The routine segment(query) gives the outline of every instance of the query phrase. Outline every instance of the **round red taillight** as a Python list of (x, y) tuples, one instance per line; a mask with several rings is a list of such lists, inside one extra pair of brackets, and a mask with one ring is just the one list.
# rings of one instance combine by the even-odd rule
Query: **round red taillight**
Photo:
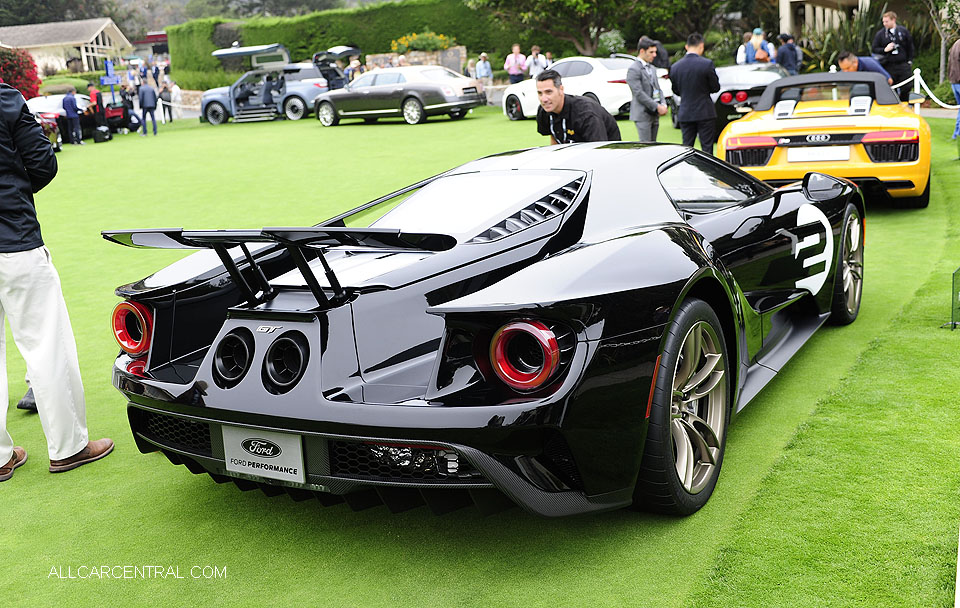
[(743, 102), (747, 100), (748, 96), (747, 92), (743, 91), (738, 91), (735, 96), (736, 101), (739, 102)]
[(719, 99), (721, 103), (726, 104), (727, 104), (731, 103), (733, 99), (733, 95), (729, 92), (725, 92), (720, 95)]
[(526, 392), (535, 390), (543, 386), (557, 371), (560, 361), (560, 352), (556, 336), (547, 326), (538, 321), (515, 321), (501, 327), (492, 338), (490, 349), (490, 360), (494, 371), (499, 379), (515, 390)]
[(144, 354), (149, 348), (152, 330), (152, 314), (146, 306), (137, 302), (127, 301), (118, 304), (114, 309), (112, 316), (112, 323), (115, 337), (121, 349), (132, 355), (138, 356)]

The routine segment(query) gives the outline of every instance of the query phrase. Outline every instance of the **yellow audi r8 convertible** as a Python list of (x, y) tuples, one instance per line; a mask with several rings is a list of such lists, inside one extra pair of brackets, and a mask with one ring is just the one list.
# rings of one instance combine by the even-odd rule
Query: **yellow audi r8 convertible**
[(849, 179), (861, 187), (867, 197), (890, 196), (899, 207), (926, 207), (929, 201), (930, 184), (931, 134), (927, 122), (902, 103), (881, 75), (867, 72), (807, 74), (782, 78), (768, 85), (752, 112), (740, 120), (730, 123), (719, 136), (717, 156), (774, 186), (800, 181), (807, 172), (821, 172)]

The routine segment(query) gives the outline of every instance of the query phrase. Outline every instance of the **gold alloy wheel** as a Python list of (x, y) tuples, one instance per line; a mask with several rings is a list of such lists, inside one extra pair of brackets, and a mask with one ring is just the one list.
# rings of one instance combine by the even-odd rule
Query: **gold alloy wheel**
[(708, 484), (719, 462), (722, 446), (720, 438), (724, 435), (728, 393), (723, 355), (720, 341), (713, 327), (705, 321), (698, 321), (689, 330), (683, 340), (672, 383), (671, 416), (670, 422), (676, 473), (684, 489), (691, 494), (697, 494)]
[(862, 229), (859, 217), (855, 214), (851, 214), (848, 218), (844, 230), (845, 237), (843, 241), (842, 262), (842, 276), (845, 301), (848, 313), (852, 315), (858, 313), (863, 283), (863, 264)]

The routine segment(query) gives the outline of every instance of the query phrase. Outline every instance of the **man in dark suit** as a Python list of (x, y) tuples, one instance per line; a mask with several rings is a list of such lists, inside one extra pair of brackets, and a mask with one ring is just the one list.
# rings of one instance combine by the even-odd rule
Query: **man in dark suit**
[(703, 37), (698, 33), (693, 33), (688, 37), (685, 47), (687, 54), (671, 67), (670, 76), (674, 93), (681, 97), (678, 118), (681, 129), (683, 145), (692, 147), (698, 135), (702, 150), (712, 154), (717, 133), (715, 127), (716, 111), (710, 94), (719, 91), (720, 87), (718, 77), (713, 61), (703, 57), (704, 45)]
[(626, 81), (631, 90), (632, 96), (630, 110), (630, 120), (636, 124), (639, 141), (645, 141), (656, 142), (660, 116), (666, 114), (667, 109), (656, 73), (656, 69), (652, 62), (657, 54), (656, 42), (648, 37), (643, 35), (638, 42), (638, 60), (627, 69)]
[[(875, 57), (882, 58), (881, 63), (896, 84), (912, 76), (912, 61), (914, 57), (914, 46), (912, 38), (908, 30), (902, 26), (897, 24), (897, 14), (892, 11), (888, 11), (883, 14), (882, 19), (883, 28), (877, 32), (874, 38), (871, 50)], [(897, 91), (901, 101), (908, 101), (912, 86), (903, 86)]]

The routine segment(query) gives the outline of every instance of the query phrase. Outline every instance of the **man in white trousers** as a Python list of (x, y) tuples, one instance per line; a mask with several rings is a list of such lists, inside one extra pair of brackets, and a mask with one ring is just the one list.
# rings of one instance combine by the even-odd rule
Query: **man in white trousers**
[(0, 83), (0, 482), (10, 479), (16, 469), (27, 461), (27, 453), (21, 446), (15, 446), (6, 428), (8, 396), (3, 319), (8, 316), (15, 343), (25, 359), (47, 445), (51, 472), (63, 472), (102, 458), (114, 450), (111, 439), (88, 441), (83, 391), (75, 342), (62, 293), (58, 275), (43, 244), (32, 195), (49, 183), (57, 173), (57, 163), (52, 148), (19, 92), (8, 85)]

